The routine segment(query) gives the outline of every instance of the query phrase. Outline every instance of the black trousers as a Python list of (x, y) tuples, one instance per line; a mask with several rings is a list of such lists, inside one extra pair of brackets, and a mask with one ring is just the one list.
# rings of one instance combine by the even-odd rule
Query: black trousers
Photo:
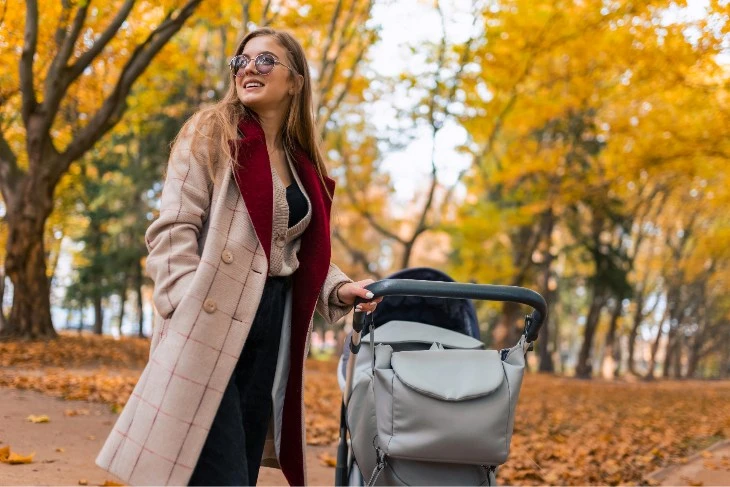
[(286, 293), (290, 285), (289, 277), (268, 277), (260, 303), (244, 347), (225, 391), (200, 457), (188, 485), (256, 485), (272, 409), (272, 400), (271, 396), (277, 361)]

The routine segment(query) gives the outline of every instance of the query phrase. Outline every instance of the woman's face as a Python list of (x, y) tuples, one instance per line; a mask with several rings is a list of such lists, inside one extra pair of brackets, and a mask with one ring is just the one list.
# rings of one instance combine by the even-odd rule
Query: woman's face
[[(290, 64), (285, 50), (274, 37), (267, 36), (261, 36), (250, 39), (241, 53), (250, 59), (249, 64), (238, 69), (238, 74), (235, 79), (236, 93), (242, 104), (261, 115), (267, 112), (276, 112), (283, 117), (295, 92), (297, 75), (287, 68)], [(258, 72), (255, 66), (256, 57), (265, 53), (277, 62), (268, 74), (262, 74)]]

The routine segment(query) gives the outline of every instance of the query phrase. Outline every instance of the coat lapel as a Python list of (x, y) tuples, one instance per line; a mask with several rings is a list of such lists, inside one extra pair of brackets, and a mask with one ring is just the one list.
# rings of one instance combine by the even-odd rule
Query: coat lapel
[[(282, 441), (279, 461), (284, 474), (291, 485), (305, 485), (304, 452), (304, 426), (302, 422), (303, 373), (299, 369), (303, 364), (310, 323), (321, 288), (328, 274), (331, 254), (330, 227), (331, 201), (321, 182), (314, 164), (300, 147), (294, 153), (297, 172), (312, 205), (312, 218), (301, 238), (298, 255), (299, 267), (292, 277), (292, 315), (290, 349), (292, 372), (288, 376), (282, 423)], [(233, 142), (238, 146), (237, 164), (234, 170), (236, 182), (240, 190), (258, 238), (270, 263), (273, 217), (273, 184), (270, 163), (263, 130), (254, 118), (241, 119), (238, 127), (243, 137)], [(330, 194), (334, 194), (335, 182), (329, 178), (324, 179)]]
[(238, 128), (243, 136), (232, 143), (237, 145), (238, 154), (236, 167), (234, 169), (234, 176), (253, 224), (257, 236), (263, 248), (267, 258), (267, 262), (270, 262), (273, 218), (273, 184), (270, 163), (263, 130), (258, 122), (251, 118), (240, 120)]

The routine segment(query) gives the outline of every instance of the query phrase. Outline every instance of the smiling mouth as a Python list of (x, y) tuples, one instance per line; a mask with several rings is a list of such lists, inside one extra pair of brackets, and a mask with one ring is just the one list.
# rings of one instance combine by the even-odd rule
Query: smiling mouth
[(263, 84), (256, 82), (249, 82), (244, 85), (244, 89), (252, 89), (259, 88), (263, 87)]

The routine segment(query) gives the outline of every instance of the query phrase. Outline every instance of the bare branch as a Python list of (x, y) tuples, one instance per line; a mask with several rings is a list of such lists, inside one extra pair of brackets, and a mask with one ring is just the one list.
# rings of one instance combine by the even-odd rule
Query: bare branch
[(361, 47), (350, 68), (350, 74), (344, 84), (333, 105), (325, 106), (325, 115), (321, 117), (318, 123), (320, 134), (320, 138), (324, 139), (324, 137), (326, 130), (326, 125), (332, 116), (332, 115), (340, 106), (349, 92), (353, 82), (358, 72), (358, 67), (362, 60), (369, 46), (369, 45), (366, 41)]
[(62, 161), (55, 176), (59, 177), (67, 169), (69, 164), (78, 158), (119, 121), (126, 108), (126, 99), (134, 83), (147, 67), (154, 57), (194, 12), (202, 0), (189, 0), (178, 12), (174, 17), (170, 15), (137, 47), (124, 67), (113, 91), (106, 99), (99, 110), (91, 119), (88, 124), (79, 131), (61, 156)]
[(77, 59), (75, 63), (68, 68), (66, 83), (70, 84), (83, 73), (83, 72), (94, 60), (115, 36), (128, 16), (134, 6), (135, 0), (126, 0), (109, 25), (89, 49)]
[(320, 62), (320, 80), (325, 79), (325, 74), (334, 63), (334, 61), (329, 61), (328, 55), (335, 37), (335, 30), (342, 6), (342, 0), (338, 0), (330, 22), (329, 31), (326, 37), (326, 40), (322, 50), (322, 58)]
[[(406, 245), (406, 241), (387, 229), (376, 221), (374, 216), (359, 202), (357, 197), (354, 192), (352, 184), (345, 184), (343, 187), (349, 200), (359, 214), (368, 221), (369, 224), (377, 231), (387, 238), (389, 238), (398, 242), (403, 245)], [(343, 164), (345, 168), (346, 174), (349, 178), (350, 166), (348, 157), (340, 150), (343, 155)]]
[(242, 0), (242, 14), (243, 28), (244, 34), (248, 32), (248, 26), (251, 20), (250, 12), (251, 0)]
[(26, 3), (26, 19), (24, 41), (20, 62), (20, 87), (22, 94), (22, 108), (21, 110), (24, 123), (27, 128), (31, 115), (35, 112), (37, 105), (37, 101), (34, 88), (33, 67), (33, 60), (37, 49), (38, 27), (38, 7), (37, 0), (28, 0)]
[(361, 265), (364, 271), (372, 276), (377, 280), (381, 279), (382, 276), (379, 272), (371, 270), (369, 266), (369, 262), (366, 254), (350, 245), (350, 244), (336, 228), (333, 233), (336, 240), (346, 249), (353, 261)]
[[(320, 106), (325, 106), (324, 97), (326, 93), (330, 93), (333, 89), (336, 72), (335, 66), (337, 61), (348, 46), (352, 44), (352, 40), (357, 31), (357, 27), (352, 27), (348, 36), (344, 35), (346, 31), (354, 22), (355, 15), (357, 12), (356, 8), (357, 0), (353, 0), (352, 7), (349, 11), (339, 31), (340, 35), (340, 39), (335, 52), (327, 63), (323, 65), (322, 72), (320, 75), (320, 85), (319, 94)], [(362, 13), (366, 14), (372, 10), (373, 1), (370, 0), (366, 6)], [(319, 116), (318, 117), (318, 123), (324, 125)], [(334, 30), (330, 35), (334, 39)], [(330, 117), (334, 110), (329, 110)], [(322, 82), (325, 78), (327, 82)], [(326, 56), (327, 51), (323, 52)]]
[(69, 33), (65, 25), (60, 27), (56, 40), (58, 44), (58, 51), (51, 64), (46, 79), (44, 99), (54, 99), (60, 95), (52, 91), (57, 90), (63, 91), (65, 87), (62, 82), (60, 74), (65, 67), (72, 54), (73, 49), (83, 27), (90, 2), (85, 2), (78, 8)]
[(282, 9), (278, 9), (274, 11), (270, 16), (269, 12), (271, 8), (272, 0), (268, 0), (264, 8), (262, 15), (262, 21), (261, 26), (267, 26), (274, 23), (278, 17)]
[(7, 10), (8, 2), (3, 2), (2, 11), (2, 12), (0, 15), (0, 26), (1, 28), (4, 22)]

